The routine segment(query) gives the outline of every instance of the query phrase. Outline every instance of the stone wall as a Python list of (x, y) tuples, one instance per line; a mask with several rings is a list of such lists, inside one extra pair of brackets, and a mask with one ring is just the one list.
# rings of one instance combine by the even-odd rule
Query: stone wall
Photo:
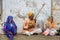
[[(40, 18), (41, 20), (45, 20), (47, 17), (50, 16), (51, 13), (51, 7), (52, 7), (52, 14), (54, 18), (54, 22), (56, 24), (57, 29), (59, 29), (60, 26), (60, 0), (52, 0), (50, 1), (50, 0), (47, 1), (42, 0), (38, 2), (38, 1), (35, 0), (35, 2), (33, 1), (32, 0), (29, 2), (29, 1), (26, 1), (24, 0), (22, 1), (22, 0), (3, 0), (3, 14), (2, 14), (2, 20), (4, 22), (6, 21), (7, 16), (12, 15), (14, 17), (14, 20), (16, 23), (18, 27), (18, 33), (20, 33), (23, 27), (23, 22), (25, 21), (22, 18), (20, 18), (17, 15), (19, 13), (20, 15), (24, 17), (24, 16), (27, 16), (27, 12), (32, 11), (33, 13), (35, 13), (35, 16), (37, 12), (40, 8), (44, 2), (47, 5), (42, 10), (37, 19), (38, 19), (38, 23), (40, 21)], [(28, 6), (26, 7), (26, 4), (24, 3), (27, 2)], [(40, 4), (36, 6), (36, 4)], [(0, 29), (2, 33), (1, 27)], [(34, 2), (31, 4), (31, 2)], [(48, 2), (50, 2), (48, 3)], [(41, 5), (39, 6), (39, 5)], [(48, 6), (48, 5), (50, 5)], [(42, 16), (44, 16), (42, 17)], [(25, 1), (25, 2), (24, 1)], [(52, 5), (52, 6), (51, 6)]]
[(52, 14), (54, 18), (54, 21), (58, 29), (59, 29), (60, 25), (60, 0), (52, 0)]
[(44, 21), (50, 16), (51, 12), (51, 0), (44, 0), (46, 1), (42, 0), (37, 0), (39, 1), (35, 0), (3, 0), (3, 10), (2, 21), (5, 22), (7, 17), (10, 15), (13, 16), (15, 22), (16, 22), (18, 30), (18, 32), (19, 34), (22, 30), (23, 26), (23, 22), (24, 22), (23, 18), (19, 18), (17, 15), (19, 14), (19, 16), (23, 16), (23, 17), (27, 16), (27, 13), (31, 11), (32, 12), (33, 12), (35, 16), (36, 16), (36, 15), (40, 9), (43, 5), (44, 3), (45, 5), (41, 11), (37, 18), (38, 21), (43, 20)]

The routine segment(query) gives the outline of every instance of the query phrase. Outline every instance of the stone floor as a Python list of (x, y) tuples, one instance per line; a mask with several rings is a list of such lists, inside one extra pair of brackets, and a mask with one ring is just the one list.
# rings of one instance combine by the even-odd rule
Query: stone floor
[[(49, 36), (37, 35), (25, 36), (27, 35), (16, 35), (14, 38), (14, 40), (60, 40), (60, 36)], [(0, 35), (0, 40), (8, 40), (8, 38), (4, 35)]]

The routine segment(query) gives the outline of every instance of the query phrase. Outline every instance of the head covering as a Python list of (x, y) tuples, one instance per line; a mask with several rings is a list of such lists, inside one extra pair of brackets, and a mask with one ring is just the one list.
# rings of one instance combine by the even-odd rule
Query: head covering
[[(13, 22), (13, 17), (12, 16), (8, 16), (6, 23), (4, 25), (5, 30), (4, 28), (4, 30), (5, 32), (10, 31), (14, 34), (17, 32), (17, 27), (14, 21)], [(11, 26), (12, 23), (13, 26)], [(10, 20), (11, 20), (11, 21), (10, 22)]]
[[(12, 16), (8, 16), (6, 23), (11, 23), (13, 22), (13, 17)], [(11, 22), (10, 21), (11, 19)]]
[(33, 12), (28, 12), (28, 16), (32, 16), (33, 14)]

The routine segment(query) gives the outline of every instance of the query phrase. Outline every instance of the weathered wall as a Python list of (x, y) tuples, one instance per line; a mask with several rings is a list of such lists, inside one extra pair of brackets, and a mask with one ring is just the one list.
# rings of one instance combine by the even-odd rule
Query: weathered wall
[(20, 33), (23, 27), (23, 24), (24, 20), (23, 19), (18, 17), (17, 15), (18, 13), (23, 16), (27, 16), (27, 14), (30, 10), (31, 11), (36, 15), (41, 7), (42, 7), (42, 4), (46, 4), (45, 5), (40, 13), (37, 18), (37, 20), (41, 20), (45, 21), (48, 16), (50, 16), (51, 12), (51, 0), (37, 0), (39, 1), (35, 0), (3, 0), (3, 10), (2, 21), (5, 22), (7, 17), (7, 16), (12, 15), (14, 18), (15, 23), (16, 22), (18, 29), (18, 33)]
[(2, 0), (0, 0), (0, 20), (1, 20), (2, 8)]
[(58, 29), (59, 29), (60, 25), (60, 0), (52, 0), (52, 14), (54, 18), (54, 21)]
[[(22, 16), (26, 16), (27, 14), (26, 13), (30, 11), (34, 12), (36, 14), (38, 11), (39, 10), (39, 6), (36, 6), (36, 3), (39, 5), (40, 5), (40, 8), (42, 6), (41, 4), (45, 3), (46, 4), (47, 3), (46, 7), (45, 8), (43, 8), (43, 11), (41, 11), (40, 16), (37, 18), (38, 19), (38, 23), (41, 17), (41, 20), (49, 16), (48, 16), (51, 13), (51, 10), (49, 9), (48, 8), (51, 8), (50, 2), (52, 4), (52, 14), (54, 18), (54, 21), (58, 29), (59, 29), (60, 26), (60, 0), (52, 0), (52, 2), (49, 1), (44, 1), (42, 0), (40, 1), (40, 3), (37, 3), (38, 1), (35, 0), (35, 3), (33, 3), (31, 4), (31, 2), (28, 1), (29, 2), (27, 6), (26, 3), (25, 3), (26, 1), (23, 0), (21, 1), (21, 0), (18, 0), (16, 1), (16, 0), (3, 0), (3, 16), (2, 17), (2, 21), (5, 22), (6, 19), (8, 15), (12, 15), (14, 17), (14, 20), (16, 23), (18, 27), (18, 29), (19, 31), (18, 32), (21, 32), (23, 23), (24, 20), (22, 18), (20, 18), (17, 15), (19, 11), (19, 14), (21, 14)], [(35, 4), (33, 5), (33, 4)], [(47, 8), (45, 9), (45, 8)], [(49, 10), (47, 11), (47, 10)], [(47, 14), (46, 13), (47, 12)], [(43, 1), (43, 2), (42, 2)], [(49, 3), (48, 2), (49, 2)], [(49, 6), (48, 5), (49, 5)], [(37, 9), (37, 10), (36, 9)], [(47, 10), (46, 10), (47, 9)], [(48, 13), (49, 12), (49, 13)], [(45, 13), (45, 14), (44, 14)], [(47, 15), (47, 16), (46, 16)], [(43, 17), (42, 17), (43, 16)], [(20, 28), (21, 28), (21, 29)]]

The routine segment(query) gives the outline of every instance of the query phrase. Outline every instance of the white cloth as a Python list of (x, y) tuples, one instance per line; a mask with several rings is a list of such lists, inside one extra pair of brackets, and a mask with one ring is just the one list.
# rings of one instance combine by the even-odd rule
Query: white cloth
[(41, 33), (42, 31), (42, 29), (41, 28), (37, 28), (35, 29), (34, 29), (33, 33)]
[(22, 34), (25, 34), (29, 36), (35, 33), (39, 33), (37, 34), (41, 33), (42, 33), (42, 32), (41, 28), (35, 28), (37, 29), (33, 29), (35, 30), (31, 32), (27, 31), (26, 31)]
[(47, 28), (46, 31), (43, 32), (47, 32), (49, 35), (53, 36), (57, 33), (56, 29), (52, 28), (51, 29)]
[(30, 36), (31, 34), (29, 31), (25, 31), (23, 34)]
[(57, 33), (56, 29), (53, 28), (51, 29), (49, 34), (52, 36), (53, 36)]
[(3, 29), (2, 31), (3, 27), (0, 26), (0, 34), (4, 34)]

